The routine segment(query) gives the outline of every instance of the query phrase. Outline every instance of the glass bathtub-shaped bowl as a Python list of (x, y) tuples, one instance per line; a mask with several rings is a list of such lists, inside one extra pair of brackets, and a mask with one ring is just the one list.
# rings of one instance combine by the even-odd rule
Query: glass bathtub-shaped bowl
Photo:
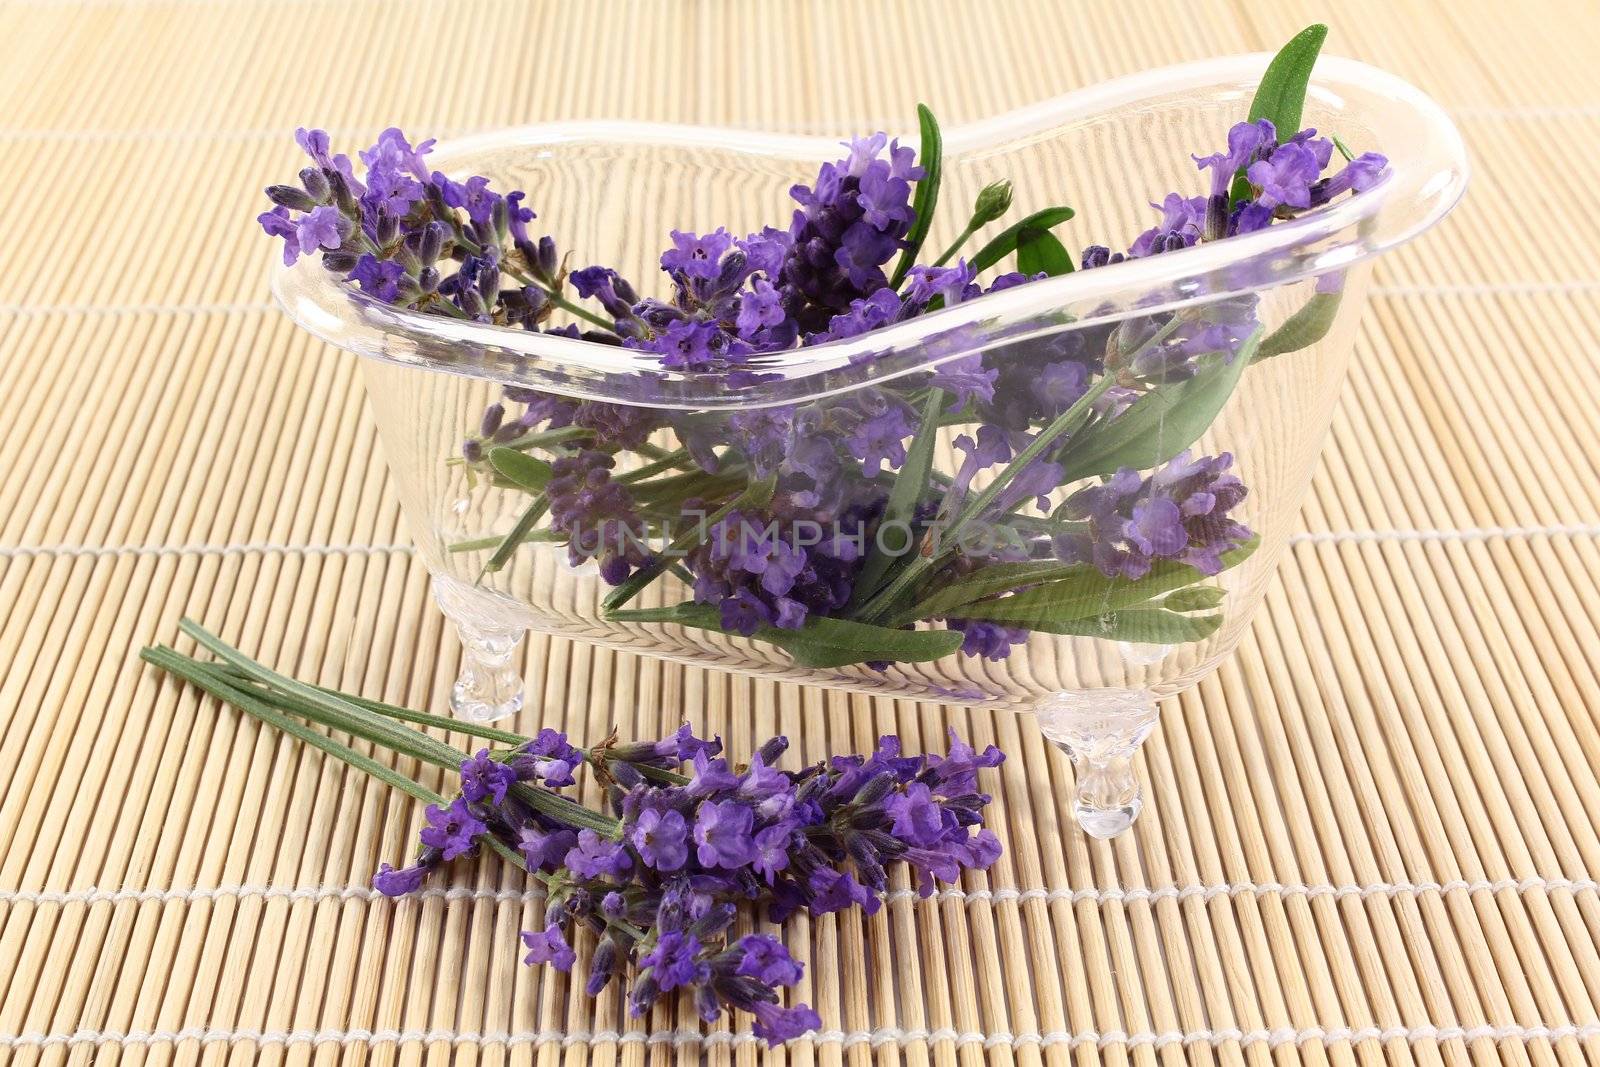
[[(1291, 532), (1344, 376), (1371, 260), (1435, 223), (1460, 196), (1468, 173), (1459, 135), (1440, 108), (1409, 84), (1357, 62), (1325, 58), (1317, 65), (1303, 123), (1391, 161), (1378, 187), (1254, 234), (1014, 287), (857, 338), (761, 357), (737, 374), (681, 375), (621, 347), (401, 311), (365, 298), (308, 258), (277, 273), (274, 290), (291, 317), (315, 335), (365, 358), (368, 393), (411, 532), (465, 646), (456, 713), (487, 720), (521, 708), (521, 679), (509, 664), (519, 638), (530, 628), (702, 666), (875, 694), (1036, 712), (1042, 731), (1074, 760), (1079, 824), (1099, 837), (1125, 830), (1140, 808), (1133, 756), (1156, 722), (1155, 702), (1195, 683), (1239, 642)], [(707, 498), (700, 517), (774, 464), (783, 506), (878, 534), (899, 460), (872, 471), (846, 439), (865, 413), (895, 406), (925, 415), (932, 372), (975, 363), (994, 377), (995, 399), (981, 410), (945, 412), (899, 445), (926, 452), (930, 469), (904, 534), (857, 545), (887, 558), (890, 577), (916, 566), (915, 579), (871, 615), (885, 626), (944, 632), (962, 614), (1005, 626), (1016, 643), (998, 660), (951, 650), (962, 634), (923, 639), (913, 662), (846, 663), (850, 649), (804, 650), (706, 628), (684, 570), (665, 572), (615, 612), (605, 605), (612, 590), (592, 563), (575, 566), (532, 489), (462, 457), (488, 406), (507, 397), (621, 405), (611, 412), (655, 427), (649, 443), (618, 453), (613, 473), (652, 517), (639, 534), (652, 550), (705, 539), (667, 521)], [(789, 220), (788, 188), (840, 153), (835, 140), (663, 125), (572, 123), (514, 129), (439, 146), (433, 164), (452, 175), (487, 174), (499, 190), (521, 188), (575, 266), (605, 262), (650, 291), (668, 230), (753, 232)], [(1067, 203), (1078, 216), (1057, 231), (1068, 246), (1122, 245), (1152, 222), (1148, 201), (1205, 191), (1190, 154), (1216, 151), (1245, 112), (1268, 57), (1261, 54), (1186, 65), (1108, 83), (946, 134), (941, 207), (925, 249), (946, 247), (982, 186), (1004, 177), (1015, 183), (1015, 208), (993, 231), (1033, 209)], [(1079, 493), (1127, 467), (1143, 477), (1219, 456), (1234, 479), (1232, 549), (1221, 559), (1158, 562), (1148, 574), (1112, 573), (1083, 546), (1090, 510)], [(1193, 376), (1136, 399), (1113, 391), (1061, 427), (1054, 417), (1105, 365), (1219, 327), (1227, 339), (1192, 361)], [(1001, 466), (966, 473), (957, 439), (1003, 408), (1023, 444), (1049, 435), (1047, 484), (983, 494)], [(575, 442), (534, 429), (511, 446), (550, 463)], [(1010, 606), (971, 577), (998, 561), (1039, 572), (1012, 571)], [(930, 524), (976, 504), (953, 548), (930, 547)], [(763, 458), (738, 451), (774, 416), (790, 428)], [(828, 479), (792, 475), (797, 457), (822, 451), (839, 471)], [(680, 446), (720, 440), (719, 471), (708, 475)], [(1040, 399), (1074, 357), (1085, 370), (1052, 407)], [(850, 549), (830, 542), (830, 567), (848, 574)]]

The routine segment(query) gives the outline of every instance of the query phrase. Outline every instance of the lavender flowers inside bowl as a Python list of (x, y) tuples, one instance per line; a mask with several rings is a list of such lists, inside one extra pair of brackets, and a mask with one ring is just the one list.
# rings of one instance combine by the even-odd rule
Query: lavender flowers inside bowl
[(1237, 643), (1295, 521), (1347, 360), (1369, 260), (1441, 218), (1466, 180), (1461, 142), (1441, 110), (1408, 84), (1351, 61), (1316, 59), (1323, 28), (1314, 26), (1277, 55), (1212, 61), (1128, 78), (942, 135), (926, 108), (916, 140), (874, 134), (845, 143), (681, 127), (578, 123), (521, 129), (437, 147), (390, 130), (354, 160), (335, 153), (325, 133), (301, 131), (307, 164), (296, 183), (271, 187), (262, 226), (283, 242), (278, 298), (307, 330), (364, 357), (371, 401), (410, 527), (467, 650), (454, 701), (459, 715), (492, 720), (522, 706), (511, 653), (529, 627), (733, 671), (906, 697), (1030, 710), (1077, 764), (1077, 814), (1091, 834), (1116, 834), (1138, 813), (1132, 755), (1155, 721), (1154, 700), (1192, 685)]

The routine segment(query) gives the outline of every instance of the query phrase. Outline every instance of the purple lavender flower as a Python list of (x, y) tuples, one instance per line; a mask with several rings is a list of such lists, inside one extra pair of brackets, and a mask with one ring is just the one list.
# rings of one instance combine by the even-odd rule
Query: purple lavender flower
[(648, 866), (662, 872), (679, 870), (688, 859), (688, 825), (682, 813), (675, 810), (661, 810), (654, 807), (648, 807), (640, 812), (629, 833), (629, 840), (642, 861)]
[(703, 946), (692, 933), (668, 931), (661, 934), (654, 948), (639, 960), (641, 968), (650, 968), (655, 982), (663, 992), (703, 982), (710, 976), (709, 965), (699, 957)]
[(1105, 575), (1136, 579), (1148, 573), (1155, 559), (1172, 559), (1192, 566), (1204, 574), (1217, 574), (1222, 568), (1222, 554), (1249, 539), (1250, 531), (1227, 514), (1245, 498), (1245, 486), (1227, 470), (1232, 464), (1231, 453), (1193, 459), (1187, 449), (1146, 479), (1124, 467), (1103, 484), (1082, 489), (1069, 498), (1064, 508), (1070, 517), (1087, 521), (1087, 532), (1057, 539), (1057, 552), (1062, 558), (1092, 561)]
[(426, 846), (440, 850), (443, 860), (449, 861), (474, 850), (476, 837), (489, 831), (487, 825), (473, 813), (465, 799), (457, 796), (445, 809), (430, 804), (425, 811), (427, 824), (419, 833), (419, 839)]
[(431, 867), (420, 862), (414, 865), (397, 869), (384, 862), (372, 880), (373, 887), (383, 895), (390, 897), (398, 897), (414, 892), (420, 888)]
[(1258, 189), (1257, 201), (1266, 207), (1284, 206), (1307, 209), (1311, 204), (1311, 185), (1319, 178), (1322, 168), (1311, 149), (1301, 143), (1292, 142), (1277, 147), (1270, 156), (1251, 164), (1247, 171), (1249, 182)]
[(1162, 204), (1151, 204), (1162, 212), (1162, 221), (1139, 236), (1129, 250), (1129, 256), (1142, 257), (1191, 246), (1199, 240), (1203, 232), (1206, 216), (1207, 200), (1203, 197), (1186, 198), (1174, 192), (1168, 195)]
[(893, 469), (905, 461), (904, 440), (917, 430), (916, 413), (902, 400), (883, 390), (872, 388), (856, 389), (837, 410), (838, 416), (848, 427), (842, 441), (853, 456), (862, 462), (863, 473), (868, 477), (875, 477), (886, 463)]
[(962, 654), (999, 662), (1009, 656), (1013, 647), (1026, 642), (1030, 633), (1025, 629), (1007, 626), (985, 620), (955, 619), (948, 620), (951, 628), (963, 632)]
[(675, 230), (669, 232), (675, 246), (660, 256), (661, 269), (671, 275), (681, 275), (689, 280), (716, 281), (721, 271), (723, 256), (733, 248), (734, 238), (722, 227), (712, 233), (702, 236)]
[(698, 862), (706, 868), (718, 867), (734, 869), (746, 866), (754, 860), (757, 851), (753, 840), (754, 814), (750, 808), (736, 800), (714, 801), (707, 800), (701, 803), (697, 813), (694, 831)]
[[(528, 822), (519, 829), (515, 847), (530, 870), (553, 870), (562, 865), (569, 854), (578, 848), (578, 834), (569, 829), (550, 830)], [(586, 860), (589, 870), (599, 869), (591, 862)]]
[(751, 977), (768, 986), (781, 987), (793, 985), (800, 981), (804, 969), (792, 957), (782, 942), (773, 937), (765, 935), (747, 935), (738, 941), (738, 948), (743, 952), (734, 974)]
[(770, 1048), (822, 1027), (820, 1016), (805, 1004), (786, 1010), (775, 1003), (761, 1002), (754, 1005), (751, 1009), (756, 1018), (752, 1031), (757, 1037), (767, 1042)]
[(686, 794), (698, 798), (704, 798), (719, 793), (733, 790), (738, 787), (740, 779), (728, 769), (727, 760), (719, 758), (713, 760), (703, 752), (696, 752), (692, 758), (693, 771), (691, 779), (685, 788)]
[(779, 822), (760, 831), (754, 838), (754, 857), (751, 861), (752, 868), (763, 877), (768, 885), (790, 865), (790, 845), (794, 827), (786, 822)]
[(947, 307), (979, 295), (981, 290), (975, 283), (976, 272), (962, 259), (953, 267), (915, 266), (908, 273), (908, 299), (919, 306), (925, 306), (937, 297)]
[(828, 318), (825, 331), (814, 334), (808, 338), (808, 343), (818, 343), (858, 336), (897, 322), (910, 313), (911, 309), (895, 291), (885, 286), (864, 297), (852, 299), (846, 309)]
[(1364, 192), (1376, 185), (1387, 171), (1388, 161), (1384, 155), (1368, 152), (1350, 161), (1335, 177), (1324, 179), (1311, 188), (1312, 203), (1325, 203), (1347, 191)]
[(717, 368), (730, 361), (737, 362), (751, 351), (749, 346), (738, 340), (714, 323), (685, 320), (672, 322), (650, 345), (651, 349), (661, 354), (661, 363), (665, 367), (690, 371), (699, 371)]
[(621, 878), (627, 876), (633, 865), (632, 860), (624, 846), (603, 838), (593, 830), (585, 829), (578, 832), (575, 846), (570, 849), (564, 859), (565, 866), (579, 877), (593, 879), (612, 877)]
[(886, 805), (887, 812), (892, 820), (891, 833), (911, 845), (925, 847), (937, 846), (943, 838), (944, 827), (941, 810), (926, 784), (912, 782), (904, 791), (891, 796)]
[(468, 802), (475, 803), (491, 800), (494, 805), (504, 804), (508, 790), (517, 779), (516, 773), (506, 764), (492, 760), (487, 749), (480, 749), (476, 755), (461, 764), (460, 769), (463, 796)]
[(316, 207), (300, 217), (296, 229), (298, 244), (303, 254), (308, 254), (323, 248), (334, 250), (338, 249), (352, 228), (350, 223), (336, 207), (326, 205)]
[(793, 437), (793, 407), (765, 407), (735, 413), (729, 416), (729, 431), (734, 443), (744, 454), (754, 476), (759, 479), (767, 477), (776, 471), (788, 456)]
[(952, 394), (954, 401), (950, 410), (953, 414), (965, 411), (969, 403), (989, 404), (995, 399), (995, 382), (999, 375), (999, 370), (986, 367), (982, 353), (975, 353), (942, 362), (931, 377), (931, 385)]
[(780, 271), (779, 285), (793, 295), (793, 309), (802, 331), (819, 332), (832, 316), (846, 311), (852, 303), (888, 285), (883, 268), (902, 246), (914, 214), (910, 206), (911, 183), (924, 177), (922, 169), (914, 165), (914, 152), (880, 133), (850, 143), (847, 158), (821, 166), (813, 186), (795, 185), (790, 194), (799, 205), (789, 229), (792, 248)]
[(576, 954), (567, 942), (559, 925), (551, 922), (542, 932), (523, 931), (521, 937), (528, 951), (523, 963), (530, 965), (549, 963), (559, 971), (569, 972), (576, 961)]
[(948, 732), (949, 746), (945, 755), (928, 755), (926, 762), (939, 793), (946, 796), (957, 796), (975, 793), (977, 789), (977, 775), (980, 770), (998, 767), (1006, 757), (992, 744), (979, 753), (961, 739), (954, 729), (950, 728)]
[(282, 205), (278, 205), (257, 217), (257, 221), (268, 236), (280, 238), (284, 241), (283, 261), (286, 266), (293, 266), (301, 252), (298, 237), (298, 225), (293, 221), (288, 208)]
[(349, 275), (349, 280), (356, 282), (362, 291), (385, 303), (393, 303), (399, 300), (405, 275), (404, 267), (397, 261), (380, 259), (372, 255), (362, 255)]
[(550, 526), (568, 536), (568, 555), (574, 566), (592, 558), (598, 561), (602, 577), (610, 584), (619, 584), (649, 559), (644, 547), (643, 528), (628, 490), (610, 477), (616, 460), (609, 454), (594, 450), (586, 450), (558, 457), (552, 464), (553, 475), (545, 490), (549, 504)]
[(817, 914), (826, 914), (859, 905), (868, 914), (875, 914), (881, 905), (881, 900), (869, 889), (858, 882), (851, 874), (823, 866), (812, 872), (808, 880), (808, 887), (811, 893), (810, 909)]

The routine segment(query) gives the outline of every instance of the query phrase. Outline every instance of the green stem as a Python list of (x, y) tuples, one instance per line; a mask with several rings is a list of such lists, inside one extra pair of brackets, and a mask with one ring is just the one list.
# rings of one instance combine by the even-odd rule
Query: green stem
[[(219, 658), (241, 669), (247, 676), (270, 687), (302, 698), (320, 711), (340, 717), (345, 723), (381, 722), (381, 718), (340, 697), (333, 696), (267, 668), (222, 641), (190, 619), (180, 620), (180, 629)], [(532, 807), (570, 826), (591, 829), (616, 839), (622, 834), (620, 822), (549, 791), (523, 787), (518, 788), (517, 795)], [(438, 760), (454, 759), (456, 770), (467, 756), (460, 751), (424, 733), (390, 723), (387, 728), (404, 735), (418, 750), (431, 751)]]
[(1075, 430), (1078, 423), (1087, 418), (1093, 405), (1116, 381), (1112, 374), (1104, 374), (1083, 396), (1041, 431), (1030, 444), (1014, 457), (991, 482), (964, 504), (950, 524), (937, 532), (944, 548), (934, 555), (920, 555), (866, 605), (862, 618), (870, 621), (884, 614), (914, 582), (932, 570), (947, 553), (959, 534), (996, 499), (1002, 490), (1029, 464), (1061, 437)]
[(664, 471), (679, 469), (683, 466), (683, 462), (687, 457), (687, 450), (679, 448), (646, 465), (618, 475), (614, 480), (621, 484), (630, 484), (637, 483)]
[[(399, 720), (463, 734), (514, 748), (527, 744), (532, 739), (524, 735), (450, 717), (435, 715), (322, 686), (312, 686), (318, 691), (361, 707), (376, 714)], [(689, 780), (686, 776), (657, 767), (638, 767), (646, 776), (670, 784), (686, 784)], [(248, 676), (230, 664), (212, 665), (216, 672), (237, 680), (248, 680)], [(593, 766), (596, 762), (589, 751), (580, 749), (586, 762)], [(198, 662), (185, 657), (185, 662)]]
[(625, 604), (666, 571), (672, 558), (698, 544), (702, 536), (739, 507), (753, 502), (763, 507), (770, 501), (775, 484), (775, 475), (749, 485), (743, 491), (723, 505), (702, 522), (677, 537), (649, 564), (613, 590), (603, 601), (604, 611), (613, 611)]
[[(513, 747), (526, 743), (530, 739), (525, 736), (480, 724), (413, 710), (322, 686), (311, 686), (317, 691), (386, 717), (456, 732)], [(248, 679), (249, 676), (231, 664), (217, 666), (217, 670), (238, 679)]]
[(267, 724), (306, 743), (419, 800), (441, 806), (449, 803), (444, 797), (387, 766), (283, 714), (244, 690), (235, 687), (218, 677), (206, 674), (199, 663), (170, 649), (146, 648), (139, 653), (143, 659), (168, 673), (181, 678)]
[(932, 265), (937, 266), (942, 266), (955, 256), (958, 251), (973, 234), (977, 232), (979, 227), (969, 224), (953, 242)]

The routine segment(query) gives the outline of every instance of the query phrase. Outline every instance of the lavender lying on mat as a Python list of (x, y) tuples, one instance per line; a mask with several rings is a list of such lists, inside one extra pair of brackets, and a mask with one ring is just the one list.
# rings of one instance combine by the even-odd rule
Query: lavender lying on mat
[[(529, 541), (562, 543), (573, 565), (592, 562), (612, 587), (604, 606), (609, 620), (706, 628), (771, 643), (810, 668), (928, 661), (958, 652), (1000, 661), (1033, 632), (1161, 644), (1204, 640), (1221, 625), (1223, 592), (1211, 579), (1248, 556), (1257, 542), (1239, 512), (1248, 494), (1229, 455), (1193, 451), (1250, 363), (1312, 344), (1327, 331), (1339, 293), (1328, 291), (1268, 335), (1254, 293), (996, 347), (814, 402), (717, 414), (575, 399), (508, 384), (461, 446), (472, 476), (529, 498), (513, 530), (457, 547), (485, 554), (480, 581), (503, 569)], [(262, 227), (282, 241), (285, 261), (311, 255), (373, 299), (413, 311), (621, 346), (664, 383), (690, 375), (753, 382), (773, 353), (848, 339), (992, 293), (1073, 272), (1075, 261), (1051, 230), (1074, 216), (1065, 206), (1037, 210), (972, 251), (973, 235), (1011, 210), (1009, 182), (984, 187), (958, 237), (931, 260), (922, 255), (942, 182), (939, 126), (923, 107), (920, 153), (879, 132), (850, 142), (847, 153), (789, 192), (795, 205), (789, 224), (748, 234), (671, 232), (660, 296), (646, 295), (614, 269), (596, 264), (569, 273), (553, 237), (535, 232), (528, 194), (493, 190), (487, 177), (452, 178), (427, 166), (430, 147), (390, 128), (354, 164), (315, 129), (297, 135), (310, 161), (296, 184), (270, 186)], [(1123, 251), (1086, 247), (1076, 269), (1100, 269), (1262, 229), (1376, 184), (1387, 164), (1375, 153), (1353, 158), (1313, 129), (1295, 129), (1322, 29), (1299, 35), (1269, 69), (1250, 121), (1233, 126), (1224, 149), (1196, 159), (1206, 190), (1165, 196), (1158, 221)], [(661, 608), (629, 608), (641, 590), (671, 573), (683, 583), (681, 601)], [(963, 461), (953, 478), (933, 469), (934, 440), (947, 427)], [(1010, 258), (1015, 269), (979, 280)]]
[[(627, 1005), (631, 1016), (642, 1016), (661, 996), (678, 991), (692, 997), (702, 1019), (713, 1023), (729, 1008), (753, 1014), (755, 1035), (775, 1045), (820, 1026), (817, 1014), (804, 1004), (783, 1008), (779, 990), (799, 982), (803, 969), (775, 936), (731, 933), (740, 907), (752, 905), (780, 924), (800, 909), (819, 915), (856, 907), (877, 912), (893, 863), (909, 864), (922, 895), (970, 870), (986, 869), (1001, 854), (998, 838), (981, 824), (989, 796), (979, 790), (979, 773), (1004, 759), (992, 745), (979, 753), (952, 734), (946, 755), (906, 756), (897, 737), (884, 737), (870, 756), (841, 756), (793, 771), (778, 768), (789, 742), (775, 736), (740, 766), (724, 757), (720, 740), (697, 739), (686, 726), (659, 741), (622, 743), (613, 738), (584, 750), (550, 728), (531, 738), (318, 689), (272, 672), (186, 619), (180, 628), (218, 658), (208, 663), (160, 647), (143, 650), (147, 661), (429, 804), (415, 861), (398, 870), (385, 863), (372, 884), (387, 896), (413, 893), (448, 863), (487, 847), (530, 873), (548, 889), (542, 928), (522, 933), (527, 962), (572, 971), (581, 929), (594, 935), (584, 988), (591, 997), (632, 969)], [(306, 725), (302, 718), (458, 773), (461, 791), (450, 800)], [(407, 721), (476, 735), (491, 745), (470, 755), (406, 725)], [(604, 787), (605, 811), (586, 807), (567, 795), (587, 772)]]

